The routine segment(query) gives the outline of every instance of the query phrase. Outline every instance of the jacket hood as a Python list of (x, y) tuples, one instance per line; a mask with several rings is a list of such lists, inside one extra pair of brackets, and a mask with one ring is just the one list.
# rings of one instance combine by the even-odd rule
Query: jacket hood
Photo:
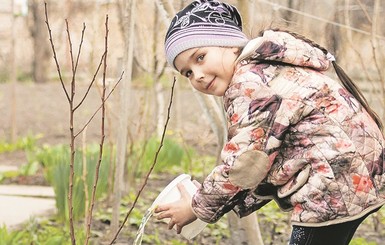
[(240, 63), (251, 60), (264, 61), (274, 61), (296, 66), (306, 67), (322, 71), (326, 70), (329, 68), (331, 60), (330, 55), (326, 54), (320, 49), (299, 38), (298, 38), (287, 32), (268, 30), (263, 33), (263, 36), (250, 40), (244, 48), (238, 59)]

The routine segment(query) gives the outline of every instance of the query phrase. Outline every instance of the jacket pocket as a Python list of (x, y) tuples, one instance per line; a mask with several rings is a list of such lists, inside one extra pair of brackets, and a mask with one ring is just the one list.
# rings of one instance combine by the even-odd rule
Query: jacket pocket
[(284, 185), (278, 188), (277, 196), (280, 198), (283, 198), (288, 196), (294, 193), (306, 183), (309, 177), (311, 169), (311, 165), (306, 165)]

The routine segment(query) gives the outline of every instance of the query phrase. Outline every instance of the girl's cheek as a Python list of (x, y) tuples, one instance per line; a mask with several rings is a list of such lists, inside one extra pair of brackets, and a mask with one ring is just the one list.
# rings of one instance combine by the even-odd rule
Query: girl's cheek
[(194, 83), (196, 82), (191, 82), (191, 84), (196, 90), (200, 91), (201, 89), (199, 85), (200, 84)]

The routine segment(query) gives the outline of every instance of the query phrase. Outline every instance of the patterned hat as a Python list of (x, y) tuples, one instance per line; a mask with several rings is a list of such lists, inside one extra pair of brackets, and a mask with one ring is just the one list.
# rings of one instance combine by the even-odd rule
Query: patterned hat
[(182, 52), (191, 48), (210, 46), (231, 47), (244, 47), (248, 41), (247, 37), (242, 31), (242, 22), (240, 14), (234, 6), (214, 0), (197, 0), (194, 1), (178, 13), (173, 19), (167, 32), (165, 39), (165, 46), (166, 58), (169, 64), (176, 69), (174, 63), (175, 58)]

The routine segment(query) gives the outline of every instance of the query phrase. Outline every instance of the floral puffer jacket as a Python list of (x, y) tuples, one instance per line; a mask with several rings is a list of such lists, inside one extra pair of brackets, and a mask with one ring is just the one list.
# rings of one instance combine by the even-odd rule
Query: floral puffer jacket
[(251, 40), (242, 53), (252, 51), (252, 55), (247, 57), (238, 64), (233, 80), (224, 96), (224, 103), (229, 122), (228, 140), (221, 153), (222, 164), (215, 167), (194, 196), (192, 204), (193, 210), (199, 219), (211, 223), (215, 222), (226, 213), (233, 210), (241, 217), (245, 216), (260, 208), (274, 198), (283, 210), (292, 210), (292, 224), (307, 226), (322, 226), (354, 220), (382, 206), (385, 202), (385, 177), (384, 173), (385, 157), (385, 142), (383, 134), (376, 124), (356, 99), (343, 88), (338, 82), (322, 73), (329, 68), (330, 62), (327, 56), (320, 50), (286, 32), (278, 32), (269, 30), (261, 37)]

